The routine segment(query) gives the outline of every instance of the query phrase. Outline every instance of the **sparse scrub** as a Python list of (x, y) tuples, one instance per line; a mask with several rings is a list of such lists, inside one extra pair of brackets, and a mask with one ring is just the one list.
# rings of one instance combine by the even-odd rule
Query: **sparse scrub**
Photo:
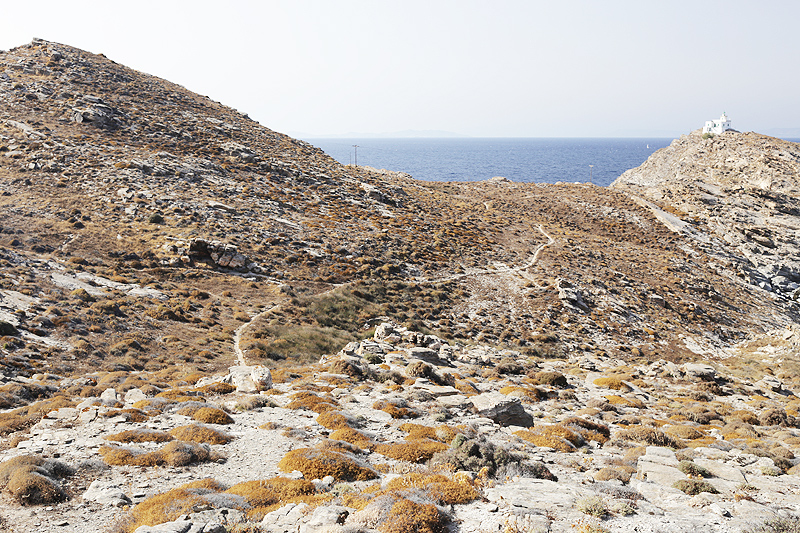
[(712, 476), (711, 472), (707, 469), (691, 461), (687, 460), (681, 460), (677, 468), (683, 473), (689, 476), (696, 477), (702, 477), (704, 478)]
[(432, 504), (417, 503), (406, 499), (401, 499), (392, 506), (387, 518), (378, 528), (379, 533), (407, 533), (413, 531), (419, 533), (445, 533), (445, 518), (440, 513), (436, 506)]
[(595, 496), (586, 496), (575, 501), (575, 508), (579, 511), (585, 514), (599, 518), (601, 518), (608, 514), (608, 510), (604, 501), (601, 497)]
[(708, 482), (700, 480), (688, 479), (690, 480), (678, 480), (673, 486), (688, 495), (694, 496), (703, 492), (706, 492), (714, 494), (718, 494), (719, 492), (715, 487)]
[(329, 475), (341, 481), (369, 480), (378, 476), (372, 469), (360, 464), (354, 459), (344, 454), (331, 451), (308, 448), (303, 448), (290, 451), (279, 461), (278, 468), (284, 472), (290, 472), (294, 470), (300, 470), (307, 479), (321, 479)]
[(379, 444), (374, 447), (374, 451), (380, 454), (394, 459), (416, 463), (428, 462), (436, 453), (449, 449), (447, 445), (440, 442), (422, 438), (414, 440), (396, 443), (383, 444)]
[(208, 448), (200, 444), (192, 442), (171, 441), (159, 450), (148, 452), (137, 448), (109, 446), (102, 446), (99, 451), (100, 455), (107, 464), (115, 466), (131, 465), (136, 466), (157, 466), (161, 465), (178, 466), (185, 466), (190, 464), (221, 460), (222, 456), (212, 451)]
[(174, 437), (168, 433), (156, 430), (142, 429), (137, 429), (133, 430), (128, 430), (107, 436), (106, 439), (112, 441), (124, 443), (151, 442), (156, 442), (158, 443), (171, 441)]
[(169, 433), (175, 438), (182, 441), (212, 444), (226, 444), (234, 439), (230, 435), (212, 428), (195, 424), (191, 425), (183, 426), (172, 429)]
[(620, 431), (616, 436), (617, 439), (630, 441), (645, 444), (668, 447), (675, 449), (681, 449), (687, 447), (680, 440), (670, 436), (655, 428), (647, 427), (636, 427)]
[(67, 495), (60, 485), (57, 479), (69, 477), (74, 473), (74, 469), (58, 461), (48, 460), (35, 456), (26, 455), (12, 458), (0, 464), (0, 490), (6, 490), (16, 502), (22, 505), (32, 505), (56, 503), (67, 499)]

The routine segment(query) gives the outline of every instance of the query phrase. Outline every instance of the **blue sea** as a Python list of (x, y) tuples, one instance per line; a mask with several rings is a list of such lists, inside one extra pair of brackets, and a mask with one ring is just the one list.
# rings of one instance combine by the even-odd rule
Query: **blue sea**
[(670, 144), (671, 138), (400, 138), (396, 139), (382, 138), (374, 139), (315, 138), (305, 140), (321, 149), (341, 163), (351, 164), (355, 163), (357, 145), (357, 164), (383, 169), (406, 172), (416, 179), (428, 181), (475, 181), (500, 176), (519, 182), (590, 182), (606, 186), (627, 170), (639, 166), (655, 151)]

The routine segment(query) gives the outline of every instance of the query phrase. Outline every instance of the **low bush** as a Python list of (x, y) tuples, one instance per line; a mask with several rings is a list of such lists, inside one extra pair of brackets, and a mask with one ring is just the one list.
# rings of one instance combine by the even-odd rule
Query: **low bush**
[(279, 461), (278, 468), (284, 472), (291, 472), (297, 470), (303, 473), (307, 479), (321, 479), (329, 475), (336, 480), (344, 481), (367, 480), (377, 478), (377, 473), (370, 468), (362, 465), (353, 458), (345, 454), (332, 451), (309, 448), (301, 448), (289, 452)]
[(334, 430), (347, 428), (351, 427), (351, 423), (347, 416), (338, 411), (328, 410), (321, 413), (317, 416), (316, 422), (324, 427)]
[(347, 427), (335, 430), (329, 437), (331, 439), (347, 442), (365, 449), (370, 449), (375, 443), (366, 435), (358, 430)]
[(373, 404), (372, 409), (381, 410), (391, 415), (393, 419), (412, 418), (416, 418), (420, 415), (416, 410), (406, 407), (404, 401), (394, 399), (396, 400), (379, 400)]
[(160, 431), (147, 429), (136, 429), (134, 430), (128, 430), (107, 436), (106, 440), (125, 443), (154, 442), (158, 442), (158, 443), (171, 441), (175, 438), (168, 433)]
[(170, 435), (179, 440), (189, 442), (193, 442), (211, 444), (226, 444), (231, 441), (233, 437), (221, 431), (205, 426), (195, 424), (175, 428), (169, 431)]
[(557, 479), (543, 464), (525, 462), (522, 455), (513, 453), (505, 448), (497, 446), (482, 436), (473, 440), (462, 434), (458, 434), (452, 441), (449, 448), (438, 453), (430, 461), (431, 466), (445, 465), (452, 470), (458, 471), (463, 470), (477, 472), (484, 471), (490, 476), (501, 478), (506, 474), (510, 476), (516, 475), (556, 481)]
[(758, 524), (743, 531), (743, 533), (800, 533), (800, 516), (794, 515), (789, 516), (774, 516), (769, 518)]
[(594, 474), (594, 479), (597, 481), (604, 481), (617, 480), (624, 483), (628, 483), (633, 474), (636, 472), (636, 468), (626, 465), (618, 465), (605, 467)]
[(99, 450), (100, 455), (107, 464), (114, 466), (130, 465), (135, 466), (158, 466), (162, 465), (177, 466), (184, 466), (195, 463), (199, 463), (222, 460), (222, 456), (199, 443), (179, 441), (172, 441), (160, 449), (150, 452), (135, 448), (123, 447), (102, 446)]
[(558, 372), (551, 372), (543, 371), (539, 372), (535, 371), (530, 371), (527, 375), (536, 385), (546, 385), (558, 388), (564, 388), (568, 387), (568, 382), (566, 377), (562, 374)]
[(319, 396), (311, 392), (306, 391), (302, 391), (291, 395), (292, 401), (285, 407), (289, 409), (303, 409), (321, 413), (327, 410), (337, 409), (341, 406), (332, 398)]
[(576, 500), (575, 505), (576, 509), (581, 512), (588, 515), (600, 518), (608, 514), (608, 510), (604, 501), (600, 496), (588, 496)]
[(602, 387), (617, 390), (624, 390), (626, 391), (631, 389), (620, 379), (615, 377), (602, 377), (594, 380), (593, 383), (599, 387)]
[(692, 461), (686, 460), (681, 460), (677, 468), (683, 473), (689, 476), (706, 478), (707, 477), (712, 477), (712, 473), (707, 469), (697, 464)]
[(220, 409), (212, 407), (201, 407), (196, 409), (192, 408), (179, 409), (178, 414), (190, 416), (194, 420), (203, 423), (224, 425), (233, 424), (234, 422), (233, 418), (224, 411)]
[(69, 477), (74, 473), (74, 469), (63, 463), (52, 460), (46, 460), (40, 457), (27, 455), (12, 458), (0, 464), (0, 490), (6, 490), (20, 505), (32, 505), (56, 503), (67, 499), (67, 495), (60, 485), (57, 479)]
[(266, 513), (270, 512), (279, 506), (289, 503), (301, 503), (316, 492), (315, 484), (306, 480), (297, 480), (281, 477), (276, 477), (265, 480), (248, 481), (234, 485), (225, 491), (225, 493), (243, 497), (249, 507), (248, 516), (249, 520), (261, 520)]
[(396, 443), (379, 444), (374, 447), (374, 451), (389, 458), (416, 463), (428, 462), (436, 453), (448, 449), (446, 444), (433, 440), (420, 438), (415, 440)]
[(413, 473), (391, 480), (385, 487), (390, 490), (415, 489), (422, 489), (426, 491), (428, 496), (441, 505), (452, 504), (464, 504), (478, 499), (480, 495), (471, 484), (454, 481), (440, 474), (429, 475), (418, 473)]
[(619, 432), (616, 436), (617, 439), (630, 441), (643, 444), (668, 447), (675, 449), (681, 449), (687, 447), (680, 440), (670, 436), (655, 428), (645, 427), (636, 427), (634, 428), (626, 429)]
[(205, 394), (211, 394), (220, 395), (229, 394), (237, 390), (236, 386), (228, 383), (220, 382), (214, 382), (199, 388), (197, 390)]
[(690, 480), (680, 480), (673, 484), (674, 487), (688, 495), (694, 496), (703, 492), (706, 492), (714, 494), (719, 494), (719, 491), (712, 485), (706, 481), (689, 479)]
[(406, 533), (410, 532), (421, 533), (443, 533), (447, 530), (445, 518), (433, 504), (417, 503), (407, 499), (400, 499), (392, 506), (387, 518), (378, 528), (379, 533)]

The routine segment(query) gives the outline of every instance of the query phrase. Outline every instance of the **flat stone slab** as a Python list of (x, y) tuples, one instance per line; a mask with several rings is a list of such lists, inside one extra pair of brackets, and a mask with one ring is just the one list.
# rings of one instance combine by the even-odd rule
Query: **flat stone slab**
[(507, 505), (531, 513), (545, 514), (554, 507), (570, 510), (579, 494), (576, 490), (553, 481), (533, 479), (522, 479), (520, 480), (497, 487), (486, 489), (485, 493), (488, 500), (495, 503)]

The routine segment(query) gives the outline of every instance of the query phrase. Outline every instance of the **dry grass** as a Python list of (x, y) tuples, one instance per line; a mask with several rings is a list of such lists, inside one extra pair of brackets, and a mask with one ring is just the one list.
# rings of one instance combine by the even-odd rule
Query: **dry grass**
[(74, 470), (59, 461), (47, 460), (37, 456), (17, 456), (0, 464), (0, 489), (7, 491), (16, 502), (22, 505), (31, 505), (57, 503), (68, 498), (67, 494), (61, 487), (57, 479), (71, 476)]
[(212, 444), (226, 444), (234, 438), (221, 431), (208, 427), (194, 424), (178, 427), (169, 431), (170, 435), (177, 439), (182, 441)]
[(334, 430), (350, 428), (351, 424), (346, 416), (340, 412), (331, 410), (328, 410), (321, 413), (317, 417), (316, 422), (324, 427)]
[(106, 436), (106, 440), (117, 442), (128, 443), (153, 442), (158, 442), (158, 443), (171, 441), (174, 437), (168, 433), (156, 430), (142, 429), (136, 429), (134, 430), (128, 430), (118, 433)]
[(401, 499), (394, 504), (389, 512), (387, 520), (380, 525), (378, 529), (379, 533), (445, 533), (445, 520), (434, 504), (417, 503), (406, 499)]
[(668, 435), (659, 429), (647, 427), (636, 427), (623, 430), (616, 434), (616, 438), (620, 440), (625, 440), (643, 444), (658, 446), (663, 446), (678, 449), (686, 448), (686, 446), (681, 440)]
[(387, 485), (387, 489), (393, 490), (408, 489), (424, 489), (430, 497), (441, 505), (452, 504), (464, 504), (478, 499), (480, 495), (471, 484), (451, 480), (443, 475), (437, 474), (429, 475), (418, 473), (413, 473), (391, 480)]
[(342, 441), (352, 444), (365, 449), (370, 449), (375, 443), (365, 434), (357, 430), (348, 427), (335, 430), (329, 437), (330, 439)]
[(100, 455), (107, 464), (115, 466), (158, 466), (162, 465), (177, 466), (185, 466), (190, 464), (221, 460), (222, 456), (195, 442), (172, 441), (160, 449), (152, 452), (146, 452), (140, 449), (123, 447), (102, 446), (99, 451)]
[(377, 473), (368, 467), (364, 466), (348, 455), (332, 451), (309, 448), (303, 448), (288, 452), (279, 462), (278, 467), (283, 473), (298, 470), (308, 479), (321, 479), (329, 475), (337, 480), (348, 481), (373, 479), (377, 477)]
[(393, 459), (417, 463), (425, 462), (429, 460), (438, 452), (447, 450), (448, 446), (444, 443), (424, 438), (419, 438), (412, 441), (407, 441), (398, 443), (380, 444), (375, 446), (374, 451), (380, 454)]

